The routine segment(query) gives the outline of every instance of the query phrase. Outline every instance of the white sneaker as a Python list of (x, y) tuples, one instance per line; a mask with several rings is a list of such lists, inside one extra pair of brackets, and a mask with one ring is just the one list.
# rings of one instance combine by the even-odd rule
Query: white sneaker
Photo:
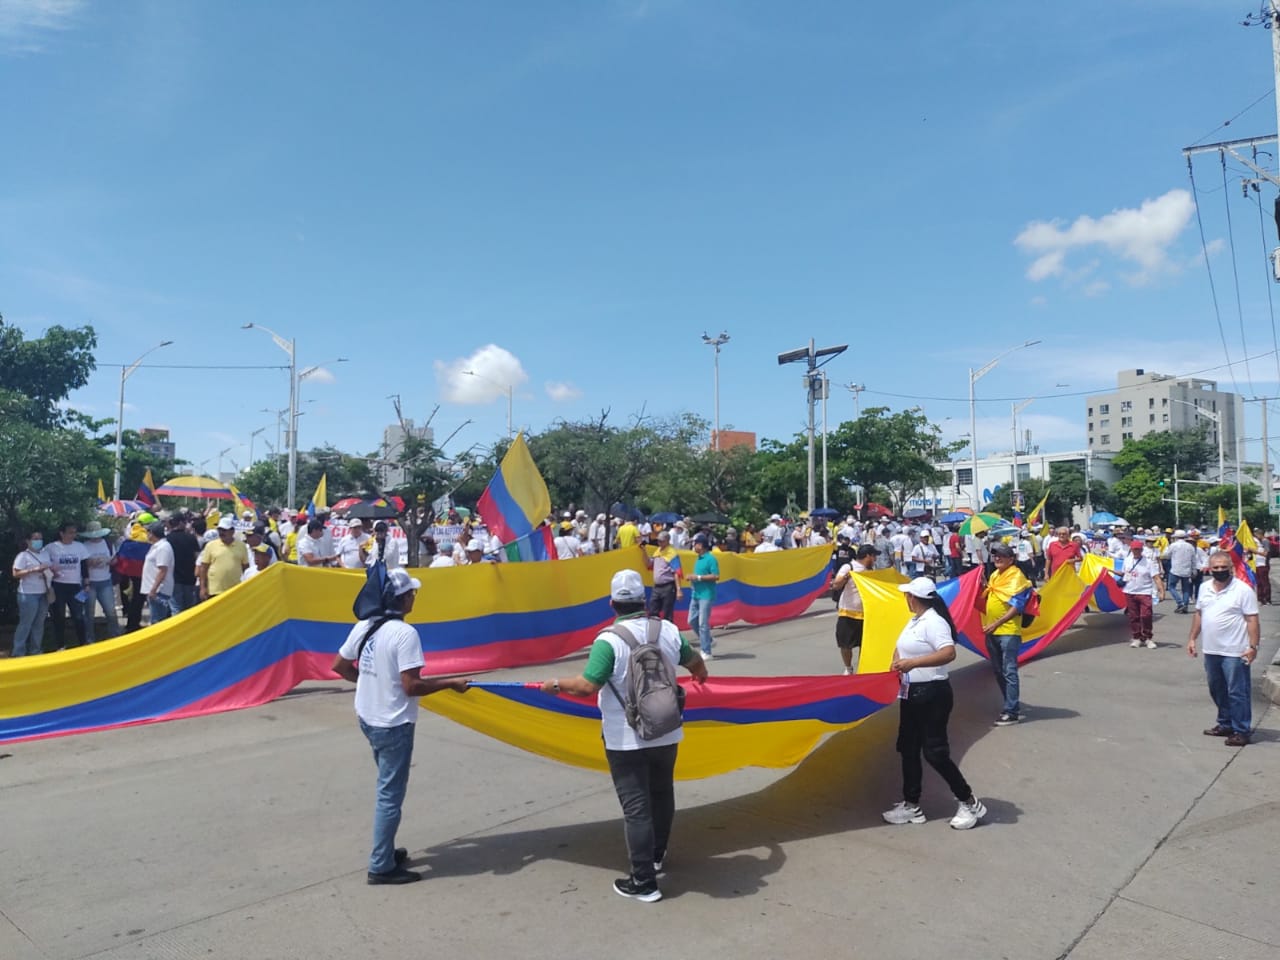
[(904, 801), (899, 801), (892, 809), (882, 812), (882, 817), (887, 823), (900, 825), (909, 823), (922, 824), (926, 822), (926, 818), (919, 804), (909, 804)]
[(713, 654), (709, 652), (704, 652), (706, 653), (701, 653), (701, 657), (704, 662), (709, 662), (715, 659), (714, 658)]
[(1131, 641), (1130, 646), (1132, 648), (1139, 648), (1143, 645), (1141, 640), (1135, 639)]
[(970, 829), (977, 825), (981, 818), (988, 812), (982, 802), (975, 797), (971, 802), (960, 802), (955, 816), (951, 819), (950, 824), (952, 828), (960, 830)]
[(854, 671), (850, 668), (843, 668), (842, 675), (849, 676), (854, 674)]
[(1153, 639), (1149, 639), (1145, 641), (1146, 648), (1150, 649), (1157, 649), (1157, 644)]

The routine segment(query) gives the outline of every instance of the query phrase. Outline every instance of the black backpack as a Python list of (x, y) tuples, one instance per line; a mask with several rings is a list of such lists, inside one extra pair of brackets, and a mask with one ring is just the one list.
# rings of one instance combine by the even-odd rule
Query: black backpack
[(631, 651), (626, 680), (628, 690), (625, 699), (610, 680), (607, 685), (623, 707), (627, 723), (641, 740), (656, 739), (680, 727), (683, 722), (685, 691), (677, 682), (675, 665), (663, 655), (657, 642), (660, 635), (663, 621), (655, 618), (647, 618), (647, 637), (643, 643), (636, 641), (629, 630), (613, 626), (606, 631), (622, 639)]

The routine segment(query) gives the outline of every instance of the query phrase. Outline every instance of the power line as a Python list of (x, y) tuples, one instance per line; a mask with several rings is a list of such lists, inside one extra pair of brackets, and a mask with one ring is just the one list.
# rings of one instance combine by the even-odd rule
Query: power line
[(1189, 178), (1193, 196), (1193, 203), (1200, 235), (1202, 252), (1208, 275), (1212, 301), (1216, 320), (1227, 364), (1236, 394), (1240, 392), (1235, 376), (1225, 335), (1207, 247), (1194, 174), (1192, 159), (1188, 155), (1187, 160)]
[(1263, 254), (1264, 274), (1264, 281), (1267, 294), (1271, 331), (1277, 371), (1278, 382), (1280, 382), (1280, 340), (1277, 336), (1276, 318), (1271, 289), (1273, 278), (1269, 252), (1267, 248), (1265, 221), (1261, 202), (1260, 191), (1255, 189), (1253, 196), (1259, 213), (1260, 236)]
[(1255, 107), (1265, 99), (1275, 93), (1274, 86), (1272, 86), (1251, 103), (1236, 114), (1191, 144), (1191, 146), (1197, 146), (1202, 143), (1210, 137), (1229, 126), (1236, 120)]
[[(923, 400), (941, 402), (969, 402), (969, 397), (948, 397), (902, 394), (865, 387), (865, 392), (878, 396), (894, 397), (898, 399)], [(1047, 400), (1094, 395), (1106, 390), (1093, 389), (1043, 395), (1042, 399)], [(1170, 376), (1170, 379), (1183, 379), (1217, 371), (1229, 366), (1229, 362)], [(976, 403), (999, 402), (1016, 402), (1027, 399), (1024, 395), (1005, 397), (980, 397), (975, 399)], [(1250, 360), (1264, 359), (1273, 355), (1274, 350), (1249, 356)]]
[[(168, 364), (141, 364), (138, 368), (147, 369), (179, 369), (220, 370), (289, 370), (288, 365), (224, 365)], [(126, 364), (122, 364), (102, 362), (99, 366), (104, 367), (127, 366)]]
[[(1238, 264), (1234, 241), (1234, 233), (1230, 208), (1230, 201), (1226, 191), (1227, 185), (1227, 172), (1225, 160), (1225, 152), (1220, 152), (1222, 171), (1224, 198), (1224, 205), (1228, 230), (1229, 247), (1231, 252), (1232, 269), (1242, 347), (1242, 351), (1246, 356), (1248, 352), (1238, 271)], [(1246, 379), (1254, 396), (1257, 396), (1257, 391), (1252, 382), (1251, 373), (1247, 359), (1243, 362), (1246, 370)]]

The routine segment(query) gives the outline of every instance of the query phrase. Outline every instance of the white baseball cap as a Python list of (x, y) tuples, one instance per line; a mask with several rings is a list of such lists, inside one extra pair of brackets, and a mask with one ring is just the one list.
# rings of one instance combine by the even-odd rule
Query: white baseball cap
[(363, 528), (363, 521), (359, 518), (351, 518), (348, 522), (348, 528)]
[(481, 543), (478, 539), (473, 538), (465, 545), (465, 550), (469, 552), (472, 551), (483, 551), (483, 547)]
[(898, 588), (902, 592), (910, 594), (920, 599), (926, 599), (936, 594), (936, 583), (928, 577), (917, 577), (905, 584), (900, 584)]
[(645, 598), (645, 588), (640, 574), (634, 570), (626, 569), (614, 574), (611, 581), (610, 596), (612, 600), (622, 602), (642, 602)]
[(235, 518), (231, 515), (222, 515), (218, 521), (216, 527), (218, 529), (234, 530), (236, 525)]
[(395, 568), (388, 572), (388, 583), (392, 588), (394, 596), (398, 597), (412, 590), (415, 591), (421, 589), (421, 584), (419, 580), (410, 576), (403, 568)]

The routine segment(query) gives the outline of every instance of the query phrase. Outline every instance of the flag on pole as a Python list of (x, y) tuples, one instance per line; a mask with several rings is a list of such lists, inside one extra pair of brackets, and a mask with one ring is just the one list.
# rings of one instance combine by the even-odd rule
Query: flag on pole
[(493, 478), (478, 501), (477, 507), (487, 527), (505, 544), (515, 544), (520, 559), (549, 559), (555, 557), (550, 528), (542, 525), (551, 509), (549, 492), (521, 432), (512, 443)]
[(1229, 522), (1225, 509), (1220, 505), (1218, 508), (1218, 537), (1229, 537), (1232, 531)]
[(260, 513), (253, 501), (244, 494), (233, 484), (228, 483), (228, 487), (233, 495), (235, 503), (241, 507), (252, 511), (261, 519)]
[(99, 504), (103, 504), (106, 500), (103, 482), (100, 478), (97, 483), (97, 499)]
[(150, 468), (148, 468), (140, 485), (134, 499), (144, 504), (149, 508), (155, 507), (158, 503), (157, 498), (156, 489)]
[(328, 512), (327, 493), (327, 473), (323, 473), (318, 483), (315, 491), (308, 506), (307, 512), (309, 517), (313, 518), (320, 512)]
[(1028, 516), (1026, 522), (1026, 527), (1029, 529), (1043, 522), (1043, 513), (1049, 493), (1047, 488), (1045, 494)]

